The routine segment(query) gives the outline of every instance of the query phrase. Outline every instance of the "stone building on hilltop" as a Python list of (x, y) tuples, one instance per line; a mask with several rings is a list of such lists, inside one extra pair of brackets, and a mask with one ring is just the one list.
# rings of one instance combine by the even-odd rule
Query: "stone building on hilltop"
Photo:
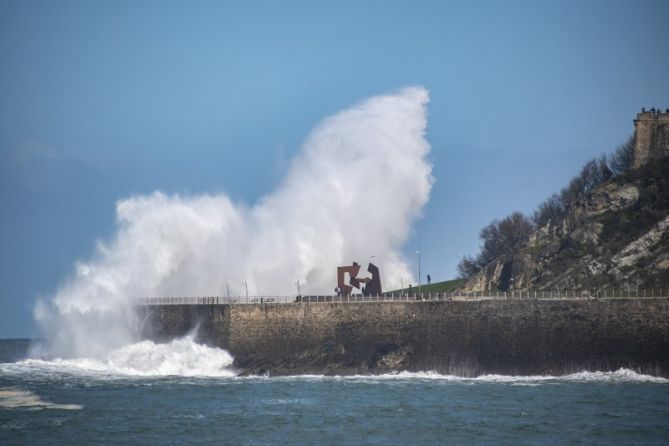
[(659, 110), (648, 111), (642, 110), (634, 121), (635, 128), (634, 145), (634, 168), (637, 168), (653, 160), (661, 159), (665, 157), (669, 156), (669, 109), (663, 113)]

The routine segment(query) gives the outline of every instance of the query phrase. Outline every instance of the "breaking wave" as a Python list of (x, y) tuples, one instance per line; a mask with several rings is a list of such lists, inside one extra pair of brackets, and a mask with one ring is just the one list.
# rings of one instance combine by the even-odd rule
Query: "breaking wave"
[(49, 373), (54, 372), (106, 376), (125, 376), (148, 377), (175, 376), (198, 377), (232, 377), (236, 374), (231, 368), (234, 359), (227, 351), (196, 343), (190, 335), (164, 344), (157, 343), (147, 340), (125, 346), (110, 352), (106, 359), (77, 358), (67, 359), (58, 358), (50, 360), (28, 359), (14, 363), (1, 365), (0, 370), (18, 372)]
[(642, 374), (636, 372), (632, 370), (622, 368), (616, 371), (606, 372), (597, 371), (593, 372), (584, 371), (572, 374), (555, 376), (551, 375), (544, 375), (522, 376), (490, 374), (472, 378), (461, 377), (450, 375), (442, 375), (435, 372), (402, 372), (395, 374), (380, 375), (379, 379), (427, 379), (482, 382), (497, 383), (538, 383), (550, 381), (583, 382), (644, 382), (669, 383), (669, 379)]
[(417, 381), (428, 380), (438, 382), (450, 382), (467, 384), (484, 383), (490, 383), (520, 385), (538, 385), (542, 383), (558, 382), (569, 383), (590, 383), (594, 382), (611, 383), (625, 383), (640, 382), (669, 384), (669, 379), (638, 373), (632, 370), (622, 368), (616, 371), (604, 372), (599, 371), (591, 372), (586, 371), (565, 375), (544, 375), (522, 376), (490, 374), (476, 377), (466, 377), (440, 374), (434, 371), (418, 372), (403, 372), (375, 375), (330, 376), (322, 375), (300, 375), (284, 377), (265, 378), (269, 379), (302, 380), (322, 380), (375, 382), (390, 381)]
[(98, 378), (187, 377), (246, 380), (299, 381), (350, 381), (375, 383), (396, 381), (411, 382), (427, 381), (468, 384), (484, 383), (534, 386), (553, 383), (646, 383), (669, 384), (669, 379), (639, 373), (629, 369), (622, 368), (615, 371), (583, 371), (566, 375), (542, 375), (522, 376), (490, 374), (473, 377), (440, 374), (434, 371), (414, 372), (405, 371), (378, 375), (322, 375), (310, 374), (286, 376), (250, 375), (241, 377), (233, 367), (233, 357), (225, 350), (196, 343), (191, 335), (165, 343), (156, 343), (146, 340), (113, 350), (105, 360), (85, 358), (43, 360), (39, 359), (27, 359), (13, 363), (0, 364), (0, 372), (15, 375), (51, 376), (55, 374), (65, 374)]

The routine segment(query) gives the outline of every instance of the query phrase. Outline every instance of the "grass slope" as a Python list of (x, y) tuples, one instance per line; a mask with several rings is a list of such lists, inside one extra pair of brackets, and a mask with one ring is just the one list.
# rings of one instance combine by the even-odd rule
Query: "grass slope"
[[(421, 293), (442, 293), (451, 292), (457, 289), (465, 283), (465, 279), (455, 279), (446, 281), (428, 284), (422, 284), (420, 288), (421, 288)], [(409, 292), (409, 288), (405, 288), (386, 292), (391, 293)], [(411, 293), (418, 293), (418, 286), (411, 287)]]

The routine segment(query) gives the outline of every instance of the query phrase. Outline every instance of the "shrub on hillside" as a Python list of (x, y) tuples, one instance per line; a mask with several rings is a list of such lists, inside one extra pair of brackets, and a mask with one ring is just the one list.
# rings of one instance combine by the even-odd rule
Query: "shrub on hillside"
[(551, 221), (555, 221), (563, 216), (566, 208), (564, 203), (559, 194), (553, 194), (553, 195), (540, 204), (533, 214), (533, 222), (538, 226), (542, 226)]
[(523, 214), (519, 212), (515, 212), (501, 220), (494, 220), (480, 231), (479, 236), (482, 243), (480, 251), (476, 258), (467, 256), (463, 257), (458, 266), (458, 271), (461, 277), (469, 277), (479, 271), (496, 258), (505, 255), (512, 258), (517, 247), (530, 233), (534, 228), (532, 221)]
[(582, 198), (599, 185), (603, 183), (612, 177), (613, 173), (609, 167), (608, 158), (603, 154), (600, 158), (589, 160), (581, 169), (578, 175), (572, 178), (567, 186), (558, 194), (553, 195), (539, 205), (533, 216), (533, 220), (536, 225), (541, 226), (545, 224), (549, 221), (554, 221), (564, 216), (566, 210), (570, 203)]
[(632, 169), (634, 162), (634, 137), (630, 136), (624, 143), (618, 146), (614, 153), (609, 156), (608, 161), (609, 166), (614, 175), (620, 175), (626, 173)]
[(461, 260), (457, 266), (458, 276), (460, 278), (466, 278), (471, 277), (480, 271), (481, 269), (478, 262), (475, 258), (468, 256), (463, 256)]

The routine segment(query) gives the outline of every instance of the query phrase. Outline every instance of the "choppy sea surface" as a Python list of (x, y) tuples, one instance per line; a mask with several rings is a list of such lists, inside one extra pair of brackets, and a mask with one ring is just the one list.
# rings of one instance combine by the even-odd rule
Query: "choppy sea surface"
[(377, 376), (332, 377), (314, 376), (276, 377), (238, 377), (229, 367), (232, 359), (224, 351), (200, 346), (187, 339), (169, 344), (138, 343), (115, 353), (105, 360), (44, 360), (26, 359), (29, 340), (0, 340), (0, 445), (120, 444), (222, 444), (241, 445), (364, 444), (375, 445), (498, 444), (667, 444), (669, 440), (669, 380), (643, 375), (624, 369), (614, 372), (584, 372), (560, 377), (487, 375), (476, 378), (445, 376), (427, 372)]

